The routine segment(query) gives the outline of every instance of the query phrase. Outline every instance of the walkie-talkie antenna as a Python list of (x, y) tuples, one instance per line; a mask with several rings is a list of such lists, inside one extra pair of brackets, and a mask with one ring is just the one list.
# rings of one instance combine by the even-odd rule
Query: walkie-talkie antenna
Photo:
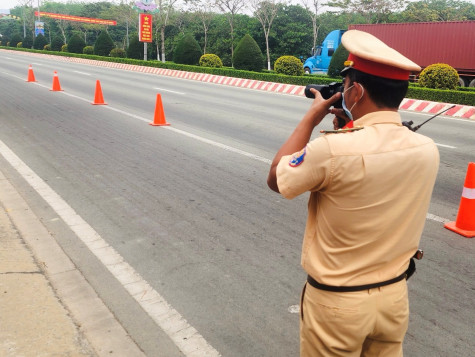
[(402, 122), (402, 125), (407, 127), (409, 129), (414, 132), (416, 131), (423, 125), (429, 121), (440, 115), (449, 110), (455, 107), (456, 106), (455, 104), (447, 108), (428, 119), (422, 123), (414, 127), (414, 128), (412, 127), (413, 121), (409, 121), (409, 122), (406, 121)]

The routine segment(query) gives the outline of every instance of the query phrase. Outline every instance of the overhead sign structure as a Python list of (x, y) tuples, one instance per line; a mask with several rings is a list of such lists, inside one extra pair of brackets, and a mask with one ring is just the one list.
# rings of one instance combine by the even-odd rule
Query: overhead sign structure
[(35, 11), (35, 16), (45, 16), (56, 19), (77, 22), (81, 22), (93, 24), (112, 25), (117, 25), (117, 22), (114, 20), (110, 20), (94, 18), (90, 18), (71, 15), (64, 14), (60, 14), (45, 12), (41, 12)]
[(154, 1), (152, 0), (139, 0), (141, 1), (136, 1), (134, 6), (132, 6), (136, 11), (141, 12), (141, 11), (151, 13), (155, 13), (159, 12), (159, 9), (158, 9), (156, 4), (152, 2)]
[(152, 41), (152, 15), (144, 13), (140, 13), (142, 14), (139, 14), (139, 41), (142, 42), (147, 42), (151, 43)]

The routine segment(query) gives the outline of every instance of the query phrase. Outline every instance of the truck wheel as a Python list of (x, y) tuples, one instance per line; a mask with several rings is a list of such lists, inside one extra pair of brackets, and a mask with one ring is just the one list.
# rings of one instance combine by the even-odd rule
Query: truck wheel
[(474, 79), (470, 82), (469, 87), (475, 87), (475, 79)]
[(304, 73), (307, 74), (311, 74), (310, 68), (306, 67), (304, 69)]
[(466, 85), (466, 84), (465, 80), (461, 77), (460, 76), (458, 81), (459, 83), (460, 88), (461, 87), (465, 87)]

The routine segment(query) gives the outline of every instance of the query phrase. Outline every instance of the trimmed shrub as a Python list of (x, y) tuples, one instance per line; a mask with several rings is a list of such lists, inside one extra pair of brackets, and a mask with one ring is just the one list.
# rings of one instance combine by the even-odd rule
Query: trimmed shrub
[(43, 49), (43, 50), (47, 51), (51, 51), (51, 45), (50, 44), (46, 44)]
[(18, 42), (16, 46), (18, 48), (22, 48), (22, 42)]
[(143, 43), (140, 42), (136, 33), (135, 35), (131, 37), (129, 42), (129, 46), (127, 49), (127, 57), (129, 58), (143, 60), (144, 56), (144, 48)]
[(61, 46), (61, 52), (68, 52), (68, 46), (69, 45), (65, 44)]
[(293, 76), (299, 76), (304, 74), (302, 63), (299, 59), (293, 56), (281, 56), (275, 61), (274, 65), (274, 69), (276, 73), (281, 74)]
[(347, 49), (346, 49), (341, 43), (333, 54), (332, 58), (329, 65), (328, 72), (327, 71), (328, 76), (333, 78), (337, 78), (341, 77), (340, 73), (343, 69), (345, 66), (344, 67), (344, 62), (348, 59), (349, 53)]
[(92, 46), (85, 46), (83, 49), (83, 54), (87, 54), (90, 55), (94, 54), (94, 47)]
[(459, 77), (457, 72), (454, 68), (447, 64), (440, 63), (436, 63), (429, 66), (424, 69), (421, 73), (419, 77), (419, 85), (423, 87), (431, 88), (436, 89), (456, 89), (459, 84)]
[(95, 55), (104, 56), (109, 56), (111, 50), (115, 48), (114, 42), (113, 41), (110, 36), (106, 30), (103, 30), (97, 38), (95, 43), (94, 46), (94, 53)]
[(51, 48), (52, 51), (61, 51), (61, 49), (64, 44), (64, 43), (61, 37), (57, 36), (52, 39)]
[(12, 37), (10, 41), (9, 47), (18, 47), (17, 44), (22, 42), (23, 38), (22, 37), (19, 33), (15, 33)]
[(200, 57), (199, 64), (200, 66), (205, 67), (221, 68), (223, 65), (222, 61), (221, 61), (220, 57), (214, 54), (205, 54)]
[(33, 46), (33, 40), (32, 36), (26, 36), (22, 41), (22, 47), (25, 48), (31, 49)]
[(239, 42), (235, 49), (233, 59), (234, 68), (243, 70), (247, 70), (259, 72), (263, 70), (264, 64), (264, 57), (261, 50), (254, 39), (247, 33)]
[(175, 63), (192, 65), (198, 65), (201, 57), (202, 53), (201, 49), (198, 43), (192, 34), (187, 34), (181, 38), (176, 45), (173, 57), (173, 60)]
[(110, 51), (110, 56), (113, 57), (117, 57), (124, 58), (126, 57), (126, 53), (124, 49), (120, 48), (115, 48)]
[(86, 44), (83, 38), (77, 34), (75, 34), (69, 39), (68, 44), (68, 52), (73, 53), (78, 53), (82, 54), (83, 50), (86, 45)]
[(40, 34), (38, 34), (35, 38), (33, 43), (33, 47), (34, 49), (43, 50), (45, 45), (49, 43), (48, 42), (44, 35)]

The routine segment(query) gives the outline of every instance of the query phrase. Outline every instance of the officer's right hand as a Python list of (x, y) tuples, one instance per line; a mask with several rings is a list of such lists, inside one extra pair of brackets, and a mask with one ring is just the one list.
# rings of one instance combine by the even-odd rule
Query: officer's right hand
[(339, 92), (335, 94), (327, 100), (323, 99), (320, 92), (312, 87), (310, 90), (315, 96), (315, 97), (309, 110), (315, 118), (323, 119), (326, 115), (330, 113), (330, 109), (334, 103), (338, 101), (341, 97), (341, 93)]

